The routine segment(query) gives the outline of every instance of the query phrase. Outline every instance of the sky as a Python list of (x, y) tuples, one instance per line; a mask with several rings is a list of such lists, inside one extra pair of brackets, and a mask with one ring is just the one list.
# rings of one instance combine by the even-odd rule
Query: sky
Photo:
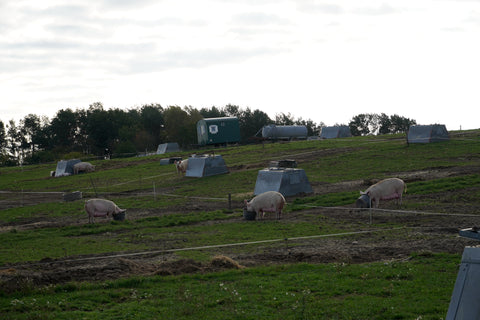
[(362, 113), (395, 114), (416, 120), (418, 124), (445, 124), (448, 130), (480, 128), (480, 0), (327, 0), (41, 0), (0, 0), (0, 120), (6, 124), (11, 119), (18, 121), (30, 113), (51, 118), (61, 109), (87, 109), (93, 102), (101, 102), (106, 109), (114, 108), (129, 109), (153, 103), (163, 106), (191, 106), (195, 108), (223, 107), (229, 104), (266, 112), (273, 120), (280, 113), (326, 125), (347, 124), (355, 116)]

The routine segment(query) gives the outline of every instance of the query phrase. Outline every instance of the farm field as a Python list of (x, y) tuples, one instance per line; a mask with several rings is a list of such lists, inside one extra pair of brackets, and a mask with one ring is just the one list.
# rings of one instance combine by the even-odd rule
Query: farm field
[[(97, 172), (66, 177), (51, 178), (48, 173), (55, 169), (55, 164), (0, 169), (0, 313), (7, 315), (6, 319), (59, 319), (63, 318), (112, 319), (254, 319), (328, 319), (440, 319), (445, 318), (464, 246), (478, 245), (476, 241), (457, 236), (459, 230), (480, 225), (480, 131), (451, 132), (451, 141), (431, 144), (406, 144), (404, 135), (395, 135), (314, 141), (300, 141), (197, 150), (172, 154), (133, 158), (91, 161)], [(268, 167), (270, 160), (294, 159), (306, 173), (315, 193), (286, 198), (288, 203), (280, 221), (269, 213), (263, 221), (243, 220), (243, 201), (252, 197), (258, 170)], [(170, 156), (186, 157), (193, 153), (213, 153), (222, 155), (231, 173), (203, 178), (189, 178), (176, 174), (173, 165), (160, 166), (159, 159)], [(380, 202), (380, 210), (358, 211), (354, 204), (362, 189), (385, 177), (399, 177), (407, 183), (407, 191), (400, 206), (394, 201)], [(62, 194), (81, 190), (84, 198), (106, 197), (128, 211), (126, 221), (97, 218), (95, 224), (89, 224), (83, 208), (84, 200), (65, 202)]]

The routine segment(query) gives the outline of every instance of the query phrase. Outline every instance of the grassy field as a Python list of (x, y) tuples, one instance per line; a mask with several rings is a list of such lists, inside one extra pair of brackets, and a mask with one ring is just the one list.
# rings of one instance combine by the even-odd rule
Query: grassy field
[[(252, 145), (181, 153), (173, 155), (186, 157), (190, 154), (204, 152), (221, 154), (230, 170), (229, 174), (196, 179), (178, 176), (172, 165), (160, 166), (159, 159), (168, 155), (93, 161), (97, 172), (51, 179), (48, 172), (55, 169), (55, 164), (0, 169), (0, 205), (5, 204), (0, 211), (0, 282), (0, 312), (8, 319), (61, 319), (65, 318), (108, 319), (418, 319), (441, 319), (445, 317), (458, 270), (462, 246), (453, 227), (470, 227), (480, 219), (476, 218), (480, 204), (480, 140), (478, 131), (453, 133), (449, 142), (421, 145), (407, 145), (402, 135)], [(110, 279), (101, 277), (96, 281), (52, 279), (51, 283), (36, 275), (46, 262), (104, 255), (126, 254), (150, 251), (170, 252), (147, 262), (153, 270), (164, 261), (195, 261), (205, 267), (218, 254), (232, 257), (248, 267), (223, 271), (207, 271), (168, 276), (147, 272)], [(269, 160), (296, 159), (314, 188), (315, 194), (288, 198), (284, 219), (249, 222), (242, 219), (242, 201), (252, 196), (258, 170), (268, 165)], [(401, 208), (414, 214), (378, 215), (371, 224), (368, 218), (352, 211), (360, 188), (366, 188), (372, 181), (397, 175), (407, 181), (408, 191)], [(121, 208), (127, 208), (127, 220), (122, 222), (100, 220), (98, 224), (88, 225), (82, 201), (67, 202), (61, 201), (61, 193), (80, 190), (85, 197), (102, 196), (114, 200)], [(415, 212), (457, 214), (455, 222), (449, 217), (419, 216)], [(454, 242), (456, 247), (444, 250), (432, 246), (440, 241), (446, 244)], [(443, 229), (443, 234), (420, 233), (417, 228)], [(355, 232), (372, 229), (381, 230), (371, 234), (350, 235)], [(128, 263), (148, 264), (139, 256), (130, 259)], [(329, 242), (322, 238), (307, 239), (328, 234), (337, 236)], [(410, 247), (396, 255), (403, 243), (410, 243)], [(364, 251), (354, 252), (357, 244), (365, 244)], [(342, 214), (323, 208), (343, 208)], [(239, 246), (221, 247), (217, 245), (247, 243)], [(46, 198), (38, 201), (36, 192), (50, 192), (39, 196)], [(227, 197), (232, 196), (232, 207), (228, 208)], [(362, 252), (368, 252), (370, 256), (361, 261)], [(28, 266), (31, 277), (21, 271)], [(389, 251), (376, 257), (376, 250)], [(433, 245), (423, 248), (420, 240)], [(340, 241), (343, 251), (335, 252)], [(390, 244), (379, 248), (382, 241)], [(303, 238), (308, 240), (282, 240)]]
[(446, 313), (451, 293), (452, 283), (457, 271), (458, 256), (441, 255), (421, 256), (415, 255), (408, 262), (374, 263), (357, 265), (347, 264), (301, 264), (251, 268), (241, 270), (202, 274), (175, 276), (135, 277), (127, 279), (97, 283), (75, 283), (32, 289), (1, 297), (0, 310), (7, 319), (227, 319), (421, 319), (442, 319)]

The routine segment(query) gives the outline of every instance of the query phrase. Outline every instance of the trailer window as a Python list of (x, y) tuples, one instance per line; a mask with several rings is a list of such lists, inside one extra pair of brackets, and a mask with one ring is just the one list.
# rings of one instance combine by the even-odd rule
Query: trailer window
[(210, 125), (209, 128), (209, 132), (212, 134), (217, 134), (218, 132), (218, 126), (216, 125)]

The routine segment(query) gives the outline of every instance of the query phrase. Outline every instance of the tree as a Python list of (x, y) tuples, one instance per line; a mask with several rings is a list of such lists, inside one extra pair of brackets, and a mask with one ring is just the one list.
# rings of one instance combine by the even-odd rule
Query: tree
[(36, 115), (30, 114), (26, 116), (20, 122), (19, 131), (22, 137), (21, 138), (22, 143), (21, 147), (29, 153), (34, 154), (39, 145), (42, 140), (42, 135), (43, 135), (41, 119)]
[(21, 157), (20, 152), (20, 141), (21, 141), (20, 137), (21, 135), (16, 125), (14, 120), (12, 119), (6, 127), (7, 128), (6, 141), (6, 145), (7, 155), (9, 159), (8, 165), (16, 165), (19, 161)]
[(6, 149), (7, 143), (5, 128), (4, 124), (0, 119), (0, 166), (7, 165), (9, 158), (8, 154)]
[(390, 117), (383, 113), (379, 115), (377, 114), (360, 114), (352, 118), (349, 124), (352, 135), (357, 136), (361, 135), (376, 134), (389, 134), (407, 132), (410, 125), (416, 124), (415, 120), (410, 119), (396, 115), (390, 116)]
[(257, 109), (252, 112), (249, 107), (246, 110), (242, 111), (238, 118), (239, 118), (239, 123), (241, 138), (241, 142), (246, 143), (252, 137), (261, 129), (266, 125), (270, 124), (272, 121), (266, 113)]
[(289, 112), (288, 114), (280, 113), (275, 116), (275, 123), (278, 125), (294, 125), (295, 121), (292, 115)]
[(223, 110), (217, 108), (217, 107), (214, 106), (209, 109), (207, 108), (203, 108), (199, 111), (203, 118), (211, 118), (226, 117), (227, 115), (227, 113)]
[(85, 154), (91, 154), (91, 147), (89, 141), (88, 122), (88, 118), (87, 111), (83, 109), (77, 109), (75, 113), (76, 126), (75, 139), (78, 145), (80, 150)]
[(182, 108), (178, 106), (170, 106), (164, 111), (165, 127), (165, 138), (167, 142), (177, 142), (181, 146), (188, 146), (197, 142), (196, 137), (196, 124), (198, 120), (202, 119), (202, 116), (199, 111), (189, 107)]
[(384, 113), (383, 113), (378, 117), (379, 121), (379, 126), (378, 133), (381, 134), (386, 134), (391, 133), (392, 123), (390, 117), (388, 116)]
[(51, 143), (50, 147), (57, 150), (57, 152), (62, 152), (71, 151), (75, 149), (76, 141), (76, 135), (79, 130), (77, 124), (77, 118), (74, 112), (69, 108), (59, 110), (51, 121), (49, 129), (49, 133), (51, 137)]
[(0, 120), (0, 154), (2, 154), (6, 145), (6, 136), (4, 123)]
[(391, 133), (407, 133), (411, 125), (415, 125), (417, 124), (415, 120), (399, 116), (399, 115), (394, 114), (390, 119), (391, 125)]
[(192, 144), (197, 144), (198, 142), (197, 131), (196, 126), (198, 121), (202, 119), (203, 119), (203, 117), (200, 112), (196, 109), (190, 106), (183, 108), (187, 111), (189, 118), (185, 132), (186, 136), (189, 137), (190, 140)]
[(229, 117), (235, 117), (240, 118), (242, 112), (239, 107), (240, 106), (229, 104), (223, 108), (223, 112)]
[[(151, 104), (142, 106), (139, 113), (139, 124), (144, 132), (145, 139), (144, 148), (156, 148), (164, 139), (164, 129), (165, 125), (163, 112), (163, 108), (158, 104)], [(137, 145), (140, 141), (136, 141)]]
[(370, 133), (367, 122), (367, 118), (366, 114), (361, 114), (354, 116), (351, 120), (349, 124), (350, 130), (353, 136), (357, 136), (366, 135)]
[(86, 129), (88, 133), (88, 143), (93, 153), (98, 154), (104, 153), (105, 149), (113, 150), (113, 141), (112, 137), (114, 129), (114, 124), (108, 113), (101, 108), (95, 107), (91, 105), (87, 112), (87, 118)]

